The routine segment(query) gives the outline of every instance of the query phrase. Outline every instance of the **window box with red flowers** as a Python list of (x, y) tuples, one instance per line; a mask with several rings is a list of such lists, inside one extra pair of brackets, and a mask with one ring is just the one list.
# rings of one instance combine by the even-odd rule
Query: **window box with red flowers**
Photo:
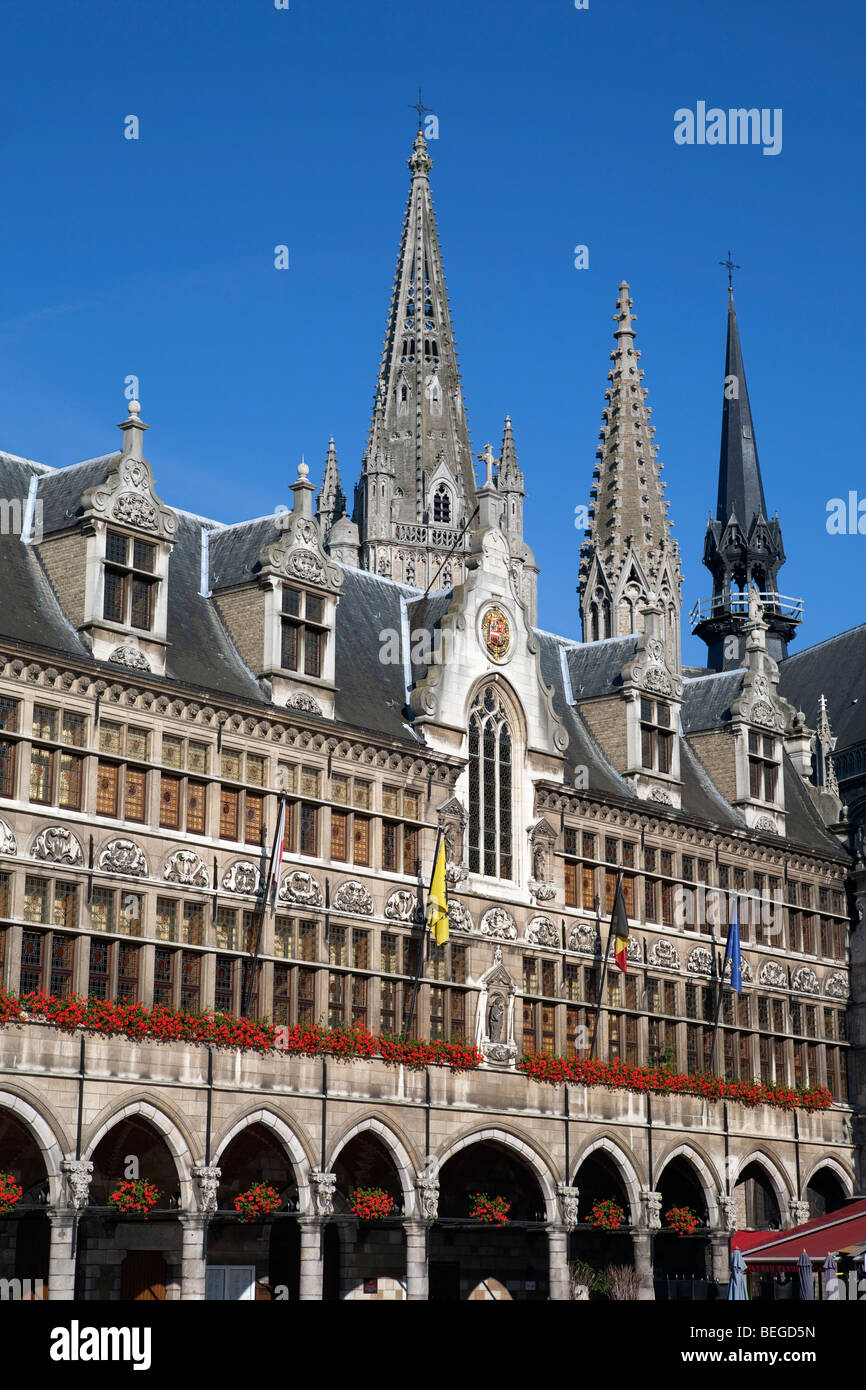
[(395, 1201), (384, 1189), (376, 1187), (353, 1189), (350, 1195), (350, 1213), (362, 1220), (371, 1221), (384, 1219), (390, 1215), (395, 1206)]
[(589, 1224), (597, 1228), (610, 1231), (617, 1231), (623, 1228), (625, 1221), (625, 1213), (622, 1207), (612, 1199), (604, 1199), (596, 1201), (589, 1215)]
[(11, 1173), (0, 1172), (0, 1214), (7, 1214), (12, 1211), (23, 1196), (23, 1188), (18, 1184)]
[(469, 1216), (486, 1224), (501, 1225), (507, 1224), (511, 1203), (506, 1201), (502, 1196), (490, 1196), (484, 1192), (470, 1193), (473, 1205)]
[(125, 1215), (142, 1216), (146, 1219), (148, 1214), (156, 1205), (160, 1195), (160, 1189), (146, 1179), (122, 1180), (109, 1196), (109, 1205), (115, 1208), (118, 1213)]
[(693, 1235), (697, 1231), (699, 1223), (697, 1215), (690, 1207), (672, 1207), (665, 1215), (665, 1222), (668, 1229), (675, 1234), (684, 1235)]
[(272, 1187), (260, 1181), (244, 1192), (234, 1198), (234, 1206), (242, 1223), (248, 1223), (258, 1220), (279, 1210), (281, 1203), (280, 1194)]

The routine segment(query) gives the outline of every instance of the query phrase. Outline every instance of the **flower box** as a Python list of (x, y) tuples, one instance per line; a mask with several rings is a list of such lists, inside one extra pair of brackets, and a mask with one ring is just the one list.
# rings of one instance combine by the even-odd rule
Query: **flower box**
[(361, 1220), (370, 1221), (384, 1219), (390, 1215), (395, 1205), (395, 1201), (384, 1189), (376, 1187), (354, 1189), (350, 1195), (350, 1212)]
[(503, 1225), (507, 1224), (511, 1203), (506, 1201), (502, 1196), (489, 1196), (485, 1193), (478, 1192), (471, 1194), (473, 1205), (469, 1216), (486, 1224)]
[(263, 1182), (259, 1182), (234, 1198), (234, 1206), (242, 1223), (253, 1222), (278, 1210), (281, 1204), (280, 1194), (272, 1187)]
[(146, 1219), (148, 1214), (156, 1205), (161, 1192), (156, 1185), (145, 1179), (122, 1180), (109, 1196), (109, 1204), (121, 1215), (140, 1215)]

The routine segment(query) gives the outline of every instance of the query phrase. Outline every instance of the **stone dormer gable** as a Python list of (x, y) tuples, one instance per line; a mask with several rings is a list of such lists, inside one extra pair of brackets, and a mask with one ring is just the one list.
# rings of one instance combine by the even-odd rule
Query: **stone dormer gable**
[(222, 585), (214, 578), (215, 599), (243, 658), (255, 675), (268, 683), (266, 687), (274, 703), (333, 718), (335, 686), (334, 618), (344, 573), (323, 548), (321, 528), (313, 516), (312, 499), (315, 489), (308, 479), (308, 466), (301, 462), (293, 488), (294, 508), (275, 517), (255, 558), (250, 556), (244, 573), (229, 570)]
[(679, 733), (683, 683), (677, 667), (672, 667), (665, 635), (666, 613), (655, 595), (650, 591), (641, 615), (643, 631), (638, 634), (634, 652), (621, 669), (618, 692), (580, 704), (580, 708), (613, 767), (630, 782), (639, 797), (679, 808), (681, 804), (680, 752)]
[(728, 721), (723, 729), (697, 731), (689, 737), (723, 796), (742, 813), (750, 829), (784, 836), (786, 827), (783, 759), (787, 743), (795, 753), (805, 724), (793, 706), (778, 693), (779, 667), (767, 650), (767, 623), (757, 589), (753, 586), (749, 590), (748, 617), (745, 627), (746, 662), (741, 691), (731, 700)]
[(81, 492), (77, 508), (69, 507), (70, 525), (53, 529), (43, 540), (39, 552), (66, 616), (90, 646), (95, 658), (128, 668), (164, 675), (167, 641), (169, 557), (178, 532), (178, 515), (161, 501), (156, 492), (153, 472), (142, 451), (144, 431), (149, 427), (140, 420), (140, 403), (129, 401), (128, 418), (119, 425), (124, 437), (121, 454), (106, 460), (106, 474)]

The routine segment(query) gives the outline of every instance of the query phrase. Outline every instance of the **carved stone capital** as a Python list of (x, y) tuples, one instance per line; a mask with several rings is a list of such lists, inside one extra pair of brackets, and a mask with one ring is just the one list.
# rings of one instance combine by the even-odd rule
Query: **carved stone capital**
[(562, 1222), (567, 1232), (571, 1232), (576, 1228), (579, 1218), (579, 1188), (558, 1184), (557, 1191)]
[(311, 1170), (310, 1177), (315, 1215), (319, 1217), (328, 1217), (333, 1215), (334, 1205), (334, 1196), (336, 1185), (336, 1173), (320, 1170)]
[(439, 1188), (438, 1179), (420, 1175), (416, 1180), (416, 1190), (418, 1206), (419, 1219), (428, 1223), (434, 1223), (438, 1218)]
[(649, 1230), (661, 1230), (662, 1193), (654, 1190), (645, 1189), (640, 1191), (640, 1196), (643, 1215), (643, 1224)]
[(221, 1171), (220, 1166), (203, 1164), (192, 1166), (192, 1174), (198, 1187), (200, 1211), (208, 1215), (213, 1215), (218, 1210), (218, 1200), (217, 1196)]
[(802, 1224), (810, 1219), (810, 1211), (808, 1202), (794, 1198), (789, 1200), (789, 1209), (791, 1217), (791, 1222), (794, 1226)]
[(61, 1170), (64, 1176), (67, 1199), (67, 1207), (77, 1212), (81, 1211), (88, 1205), (90, 1185), (92, 1180), (93, 1162), (88, 1160), (62, 1160), (61, 1165)]
[(737, 1230), (737, 1211), (735, 1198), (721, 1191), (718, 1196), (718, 1201), (720, 1217), (726, 1231), (733, 1232)]

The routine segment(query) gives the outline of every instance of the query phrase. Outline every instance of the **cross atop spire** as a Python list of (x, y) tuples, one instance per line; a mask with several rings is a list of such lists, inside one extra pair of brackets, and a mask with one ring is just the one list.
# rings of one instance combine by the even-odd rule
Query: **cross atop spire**
[(418, 102), (409, 104), (410, 108), (416, 110), (418, 114), (418, 127), (420, 132), (423, 125), (423, 115), (432, 109), (427, 107), (423, 104), (422, 97), (421, 88), (419, 85)]
[(729, 293), (732, 293), (732, 273), (734, 269), (743, 268), (732, 261), (730, 248), (727, 253), (727, 259), (718, 263), (728, 269), (728, 282)]

